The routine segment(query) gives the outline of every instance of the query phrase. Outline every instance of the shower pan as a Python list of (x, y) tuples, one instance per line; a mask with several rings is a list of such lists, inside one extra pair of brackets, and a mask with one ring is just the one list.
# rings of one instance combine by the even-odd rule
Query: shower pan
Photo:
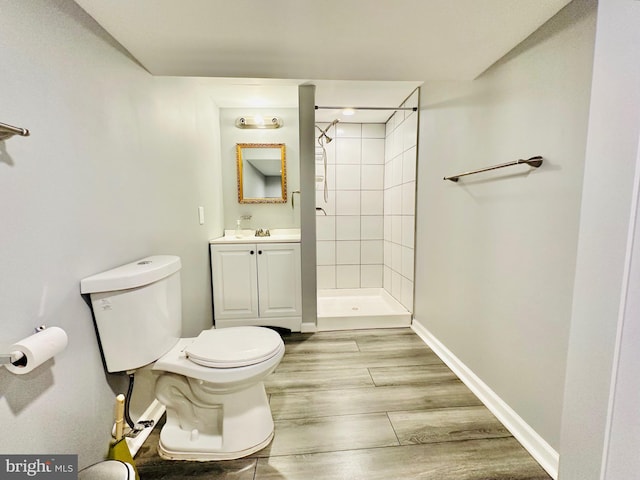
[(360, 288), (356, 289), (326, 289), (318, 290), (317, 303), (317, 310), (318, 318), (317, 327), (318, 331), (357, 329), (386, 328), (407, 327), (411, 325), (411, 313), (382, 288)]

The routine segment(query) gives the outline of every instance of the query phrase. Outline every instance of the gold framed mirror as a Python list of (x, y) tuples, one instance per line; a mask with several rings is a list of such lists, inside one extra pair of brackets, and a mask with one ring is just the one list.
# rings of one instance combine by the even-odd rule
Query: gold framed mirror
[(238, 202), (242, 204), (251, 203), (287, 203), (286, 163), (285, 144), (281, 143), (271, 144), (245, 143), (237, 143), (236, 148)]

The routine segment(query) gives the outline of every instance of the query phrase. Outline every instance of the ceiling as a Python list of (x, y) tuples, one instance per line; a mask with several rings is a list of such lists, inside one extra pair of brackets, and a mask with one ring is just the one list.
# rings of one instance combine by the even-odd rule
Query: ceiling
[[(221, 107), (246, 106), (247, 98), (253, 94), (268, 106), (297, 106), (297, 85), (308, 82), (316, 85), (316, 104), (334, 106), (397, 106), (423, 81), (442, 80), (472, 80), (532, 33), (571, 0), (325, 0), (313, 2), (309, 0), (75, 0), (78, 4), (135, 57), (151, 74), (158, 75), (216, 77), (214, 98)], [(351, 121), (385, 121), (390, 112), (359, 112)], [(335, 117), (335, 112), (317, 110), (317, 121), (328, 121)]]

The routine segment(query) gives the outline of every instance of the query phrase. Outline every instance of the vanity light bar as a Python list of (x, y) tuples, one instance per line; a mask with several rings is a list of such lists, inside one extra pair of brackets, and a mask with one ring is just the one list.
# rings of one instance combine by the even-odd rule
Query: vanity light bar
[(246, 116), (236, 118), (235, 127), (243, 129), (273, 129), (282, 127), (283, 123), (282, 119), (276, 116), (270, 117), (264, 117), (258, 115)]

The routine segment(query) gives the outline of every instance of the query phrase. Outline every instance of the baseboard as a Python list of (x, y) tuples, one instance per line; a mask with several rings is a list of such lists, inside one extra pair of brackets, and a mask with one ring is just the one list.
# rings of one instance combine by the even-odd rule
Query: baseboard
[(313, 333), (317, 332), (317, 328), (316, 323), (312, 322), (302, 322), (301, 327), (301, 333)]
[[(153, 420), (155, 425), (158, 423), (165, 411), (165, 406), (158, 401), (154, 399), (141, 416), (139, 420)], [(152, 427), (143, 429), (135, 438), (126, 437), (127, 445), (132, 456), (135, 456), (138, 451), (151, 433), (153, 429)]]
[(414, 319), (411, 327), (416, 333), (483, 403), (511, 433), (553, 479), (558, 478), (559, 454), (529, 425), (471, 370), (422, 325)]

